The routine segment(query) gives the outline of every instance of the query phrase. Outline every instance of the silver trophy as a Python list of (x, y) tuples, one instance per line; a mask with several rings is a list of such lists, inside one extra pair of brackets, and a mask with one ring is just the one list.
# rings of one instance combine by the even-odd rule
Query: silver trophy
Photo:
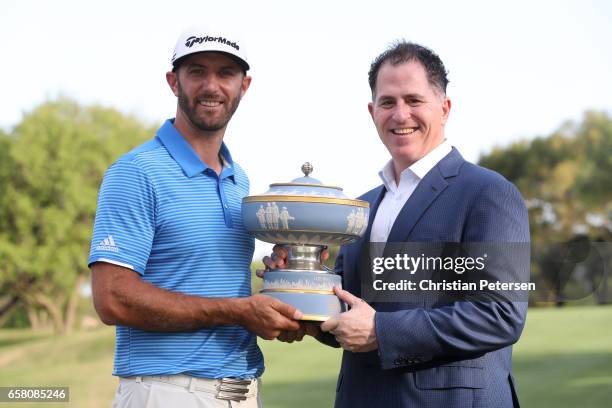
[(305, 163), (302, 167), (303, 176), (288, 183), (279, 183), (271, 184), (269, 190), (262, 195), (245, 197), (242, 204), (242, 215), (245, 228), (258, 239), (270, 243), (283, 245), (288, 253), (287, 268), (265, 272), (262, 293), (294, 306), (304, 313), (302, 320), (323, 321), (342, 312), (344, 307), (333, 292), (333, 286), (341, 286), (341, 277), (324, 266), (321, 261), (321, 252), (327, 245), (341, 245), (350, 243), (363, 236), (367, 228), (369, 212), (369, 202), (347, 198), (339, 187), (323, 185), (320, 181), (309, 176), (313, 169), (311, 163)]

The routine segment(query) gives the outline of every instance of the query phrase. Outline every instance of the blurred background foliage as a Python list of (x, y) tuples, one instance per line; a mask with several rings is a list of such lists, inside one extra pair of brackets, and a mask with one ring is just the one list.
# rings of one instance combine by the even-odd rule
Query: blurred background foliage
[[(51, 325), (56, 333), (68, 333), (75, 325), (81, 302), (80, 291), (88, 279), (89, 270), (86, 265), (99, 186), (106, 168), (119, 156), (150, 137), (154, 130), (133, 117), (127, 116), (113, 109), (96, 106), (82, 106), (69, 99), (62, 98), (44, 103), (25, 115), (19, 124), (9, 133), (0, 133), (0, 321), (20, 326), (26, 323), (36, 329)], [(10, 319), (12, 313), (18, 313)]]
[(516, 185), (525, 199), (529, 212), (532, 246), (532, 281), (536, 282), (536, 287), (548, 287), (547, 298), (532, 299), (532, 305), (537, 301), (552, 302), (560, 306), (571, 300), (583, 299), (589, 295), (598, 305), (612, 302), (610, 278), (612, 229), (612, 119), (607, 113), (590, 111), (585, 113), (580, 123), (567, 122), (550, 135), (518, 142), (506, 147), (498, 147), (488, 154), (481, 156), (478, 164), (499, 172)]

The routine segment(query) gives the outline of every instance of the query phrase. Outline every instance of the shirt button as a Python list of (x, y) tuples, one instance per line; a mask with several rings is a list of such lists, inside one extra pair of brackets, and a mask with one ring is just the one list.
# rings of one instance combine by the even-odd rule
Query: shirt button
[(226, 203), (224, 206), (227, 210), (229, 207)]

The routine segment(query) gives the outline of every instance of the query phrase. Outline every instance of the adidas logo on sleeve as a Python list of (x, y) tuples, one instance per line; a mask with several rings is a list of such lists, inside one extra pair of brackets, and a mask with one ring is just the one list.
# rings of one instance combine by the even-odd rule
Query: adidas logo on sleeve
[(102, 240), (95, 249), (98, 250), (102, 251), (119, 252), (119, 249), (116, 244), (111, 234), (106, 239)]

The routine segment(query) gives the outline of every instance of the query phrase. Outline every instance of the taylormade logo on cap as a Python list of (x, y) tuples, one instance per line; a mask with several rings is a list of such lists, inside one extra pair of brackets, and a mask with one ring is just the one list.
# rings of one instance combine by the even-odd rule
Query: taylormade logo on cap
[(241, 48), (234, 42), (232, 42), (223, 37), (213, 37), (209, 36), (201, 37), (190, 36), (186, 41), (185, 46), (191, 48), (194, 44), (198, 43), (199, 44), (204, 42), (215, 41), (228, 45), (238, 50)]
[(202, 52), (219, 52), (227, 54), (235, 59), (238, 64), (246, 71), (250, 68), (246, 57), (246, 53), (240, 41), (238, 36), (224, 29), (205, 27), (191, 27), (180, 35), (176, 44), (171, 62), (175, 69), (180, 63), (179, 60), (191, 54)]

